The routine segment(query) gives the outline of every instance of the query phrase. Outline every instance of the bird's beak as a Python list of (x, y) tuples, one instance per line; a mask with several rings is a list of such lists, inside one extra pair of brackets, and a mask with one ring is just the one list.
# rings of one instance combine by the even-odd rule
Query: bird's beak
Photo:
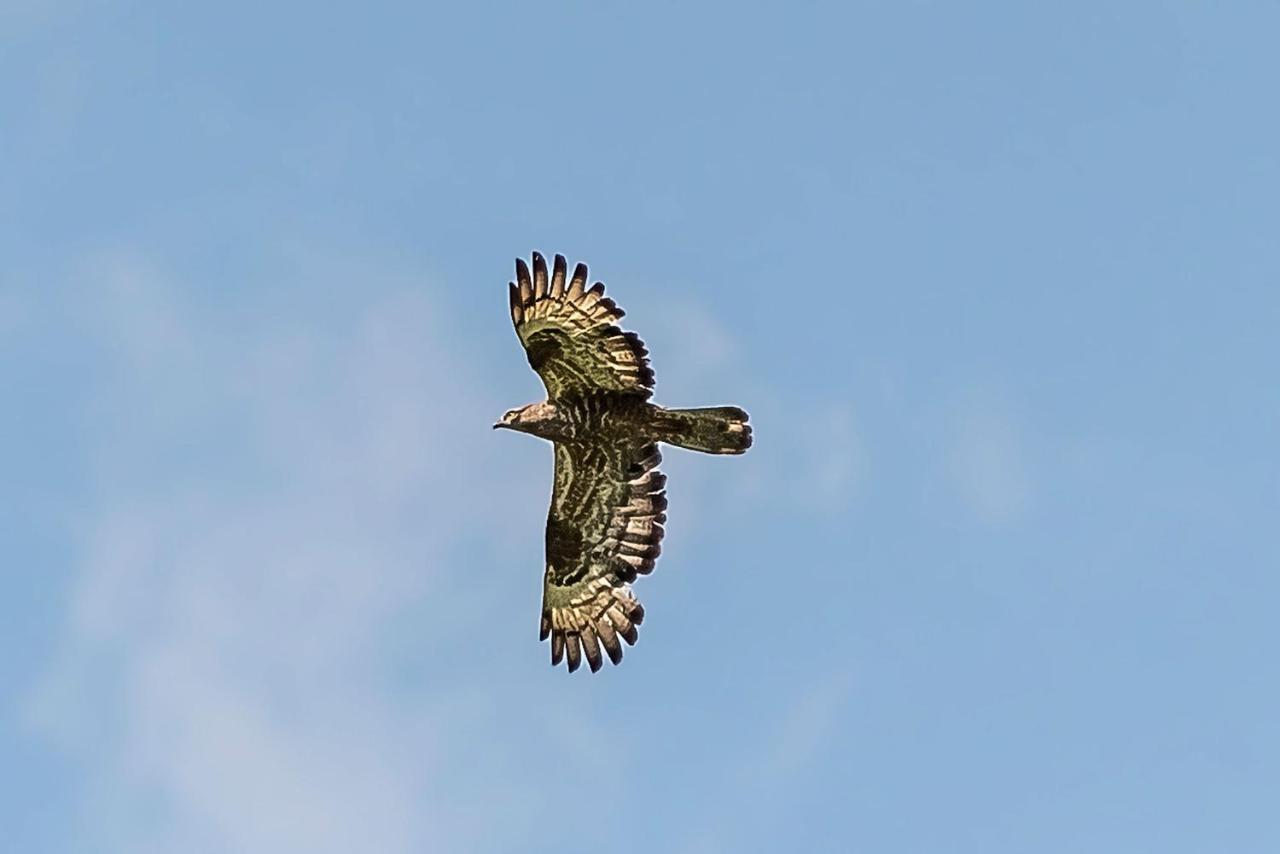
[(493, 423), (492, 428), (496, 430), (505, 426), (503, 423), (499, 422), (500, 423)]

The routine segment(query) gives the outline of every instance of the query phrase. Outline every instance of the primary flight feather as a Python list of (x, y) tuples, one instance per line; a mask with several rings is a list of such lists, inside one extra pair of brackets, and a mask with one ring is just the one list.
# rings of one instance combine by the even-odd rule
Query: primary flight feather
[(521, 258), (516, 261), (516, 281), (509, 285), (511, 318), (529, 361), (546, 386), (548, 399), (507, 412), (494, 427), (517, 430), (551, 440), (555, 453), (553, 489), (546, 529), (546, 557), (540, 637), (551, 641), (552, 665), (566, 659), (569, 672), (577, 670), (584, 655), (593, 673), (602, 666), (602, 651), (615, 665), (622, 660), (622, 641), (634, 645), (645, 612), (629, 586), (638, 575), (651, 573), (658, 556), (666, 518), (665, 476), (657, 468), (661, 460), (658, 442), (712, 454), (741, 454), (753, 443), (747, 413), (736, 407), (669, 409), (648, 402), (655, 379), (641, 338), (616, 326), (624, 313), (605, 293), (602, 282), (588, 287), (587, 265), (578, 264), (569, 278), (565, 258), (556, 254), (550, 276), (543, 256), (533, 253), (532, 272)]

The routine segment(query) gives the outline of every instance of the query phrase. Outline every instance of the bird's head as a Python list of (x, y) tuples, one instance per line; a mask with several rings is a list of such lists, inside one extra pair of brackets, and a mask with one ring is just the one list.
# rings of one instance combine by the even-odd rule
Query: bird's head
[(537, 432), (538, 426), (553, 420), (555, 415), (554, 406), (546, 401), (534, 403), (506, 412), (498, 422), (493, 425), (494, 429), (505, 428), (525, 432)]

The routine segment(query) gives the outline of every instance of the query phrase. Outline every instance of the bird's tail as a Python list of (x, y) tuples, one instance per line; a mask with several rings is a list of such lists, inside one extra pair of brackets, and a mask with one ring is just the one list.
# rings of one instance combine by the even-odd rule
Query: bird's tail
[(653, 423), (656, 439), (683, 448), (713, 454), (742, 454), (752, 445), (752, 429), (748, 422), (749, 415), (739, 407), (726, 406), (688, 409), (660, 409), (655, 415)]

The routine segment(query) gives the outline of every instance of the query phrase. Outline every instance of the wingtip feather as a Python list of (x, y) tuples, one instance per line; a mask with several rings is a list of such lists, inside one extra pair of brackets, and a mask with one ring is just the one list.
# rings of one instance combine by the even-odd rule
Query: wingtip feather
[(518, 326), (523, 321), (524, 317), (523, 307), (521, 301), (519, 289), (515, 283), (511, 282), (509, 285), (509, 306), (512, 319), (514, 324)]
[(576, 301), (581, 298), (584, 292), (588, 278), (588, 268), (586, 264), (582, 263), (578, 263), (575, 268), (567, 295), (568, 300)]
[(533, 301), (533, 290), (528, 266), (522, 258), (516, 258), (516, 277), (518, 285), (521, 305), (526, 308), (531, 305)]
[(567, 265), (565, 257), (559, 253), (554, 256), (552, 279), (549, 294), (550, 298), (558, 300), (562, 299), (564, 292)]
[(533, 290), (535, 299), (541, 299), (547, 295), (548, 276), (545, 258), (539, 252), (534, 251), (532, 255), (533, 265)]
[(567, 666), (570, 673), (574, 672), (581, 666), (581, 649), (579, 643), (579, 637), (577, 633), (565, 633), (565, 644), (567, 656)]
[(622, 647), (618, 640), (617, 634), (606, 616), (597, 623), (597, 632), (604, 648), (612, 663), (616, 666), (622, 661), (623, 655)]
[(589, 626), (582, 631), (580, 637), (584, 652), (588, 662), (591, 672), (598, 672), (602, 665), (602, 660), (600, 647), (595, 633)]

